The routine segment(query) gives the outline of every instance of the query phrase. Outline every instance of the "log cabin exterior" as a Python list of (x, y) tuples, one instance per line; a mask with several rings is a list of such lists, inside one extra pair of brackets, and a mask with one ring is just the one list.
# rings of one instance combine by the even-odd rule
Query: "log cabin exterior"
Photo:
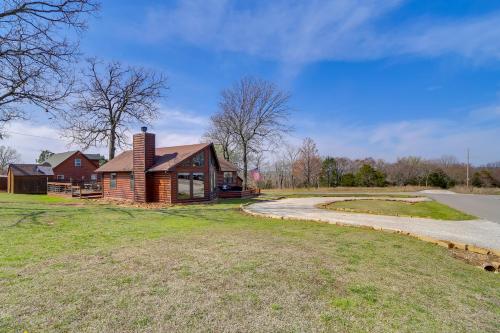
[(238, 170), (236, 166), (230, 162), (222, 158), (219, 158), (220, 170), (217, 175), (217, 181), (219, 188), (223, 189), (232, 190), (242, 190), (242, 186), (243, 180), (238, 174)]
[(220, 165), (213, 144), (207, 143), (179, 146), (156, 148), (155, 143), (155, 135), (143, 128), (141, 133), (133, 135), (133, 149), (122, 153), (95, 171), (102, 175), (103, 185), (103, 197), (138, 202), (187, 203), (209, 201), (217, 198), (217, 176), (220, 172)]
[(102, 157), (98, 154), (85, 154), (80, 151), (69, 151), (67, 152), (52, 154), (41, 164), (52, 167), (54, 174), (53, 176), (49, 177), (49, 181), (53, 181), (74, 183), (99, 181), (99, 174), (94, 171), (99, 167), (99, 162)]

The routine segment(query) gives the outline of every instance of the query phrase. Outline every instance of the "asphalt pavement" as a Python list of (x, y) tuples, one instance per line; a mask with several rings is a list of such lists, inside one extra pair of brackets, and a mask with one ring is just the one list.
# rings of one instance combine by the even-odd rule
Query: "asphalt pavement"
[(424, 194), (427, 196), (432, 198), (437, 201), (464, 212), (493, 222), (500, 223), (500, 195), (489, 195), (467, 194), (461, 194), (456, 193), (452, 194)]

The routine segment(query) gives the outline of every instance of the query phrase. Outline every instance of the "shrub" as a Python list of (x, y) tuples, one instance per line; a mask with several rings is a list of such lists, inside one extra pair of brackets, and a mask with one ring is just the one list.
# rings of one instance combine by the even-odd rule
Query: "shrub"
[(341, 186), (351, 187), (356, 186), (356, 179), (353, 173), (348, 173), (344, 175), (341, 180)]
[(386, 181), (385, 176), (382, 172), (378, 171), (368, 164), (364, 164), (359, 170), (356, 174), (355, 179), (356, 177), (356, 185), (361, 186), (369, 187), (376, 186), (381, 187), (386, 186)]
[(455, 185), (455, 181), (448, 176), (443, 170), (439, 169), (437, 169), (437, 170), (429, 174), (428, 181), (429, 186), (438, 187), (445, 189), (449, 188)]
[(478, 187), (494, 187), (500, 185), (500, 181), (499, 183), (491, 174), (488, 170), (480, 170), (482, 171), (475, 172), (472, 178), (472, 185)]

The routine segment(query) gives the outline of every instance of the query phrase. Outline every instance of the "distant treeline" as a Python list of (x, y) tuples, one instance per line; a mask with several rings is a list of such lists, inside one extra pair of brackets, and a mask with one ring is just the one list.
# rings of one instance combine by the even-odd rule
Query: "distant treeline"
[[(458, 185), (467, 185), (467, 164), (459, 162), (454, 156), (444, 156), (438, 159), (430, 160), (415, 156), (403, 157), (392, 163), (379, 159), (368, 158), (362, 159), (353, 159), (342, 157), (321, 156), (313, 140), (307, 137), (300, 148), (295, 148), (285, 145), (283, 151), (276, 153), (273, 161), (260, 163), (259, 168), (263, 176), (257, 185), (262, 188), (283, 188), (324, 186), (328, 187), (347, 186), (377, 187), (382, 186), (405, 186), (409, 185), (448, 188)], [(477, 187), (500, 187), (500, 162), (479, 166), (469, 167), (469, 185)]]

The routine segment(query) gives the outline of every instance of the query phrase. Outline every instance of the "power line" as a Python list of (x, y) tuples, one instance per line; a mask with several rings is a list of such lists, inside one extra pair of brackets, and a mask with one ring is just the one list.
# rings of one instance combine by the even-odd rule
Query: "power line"
[(56, 140), (58, 141), (67, 143), (68, 142), (61, 139), (42, 136), (35, 135), (23, 133), (18, 132), (14, 131), (6, 130), (5, 133), (12, 134), (20, 135), (25, 136), (39, 138), (51, 140)]

